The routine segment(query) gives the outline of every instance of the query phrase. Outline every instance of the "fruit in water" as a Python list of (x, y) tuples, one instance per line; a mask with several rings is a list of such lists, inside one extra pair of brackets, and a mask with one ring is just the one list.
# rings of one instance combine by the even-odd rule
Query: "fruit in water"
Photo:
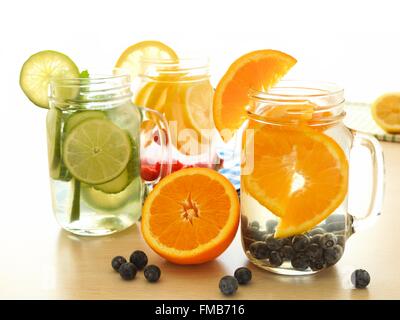
[(125, 170), (131, 155), (132, 145), (128, 134), (109, 120), (99, 119), (89, 119), (76, 126), (67, 136), (64, 143), (63, 155), (63, 159), (68, 169), (74, 177), (83, 182), (90, 184), (101, 184), (109, 181), (119, 176)]
[(220, 255), (229, 245), (235, 236), (239, 221), (239, 201), (233, 185), (223, 176), (215, 171), (205, 168), (187, 168), (168, 175), (159, 182), (147, 197), (142, 210), (142, 234), (149, 246), (161, 256), (170, 261), (179, 264), (196, 264), (205, 262), (213, 259)]
[[(48, 50), (37, 53), (33, 55), (26, 61), (22, 67), (20, 75), (20, 86), (27, 97), (36, 105), (40, 107), (47, 108), (49, 107), (48, 94), (48, 89), (51, 78), (79, 78), (79, 70), (73, 61), (67, 56), (59, 52)], [(67, 90), (63, 93), (67, 95), (63, 98), (73, 98), (77, 92), (72, 92)]]
[(278, 128), (268, 125), (264, 125), (254, 129), (254, 136), (243, 140), (247, 142), (247, 151), (254, 147), (252, 154), (247, 155), (242, 166), (245, 167), (248, 161), (254, 160), (254, 165), (251, 173), (242, 175), (242, 181), (246, 189), (258, 202), (280, 218), (274, 237), (282, 238), (308, 231), (325, 219), (342, 203), (347, 193), (348, 175), (348, 163), (345, 153), (333, 139), (322, 133), (307, 127), (298, 128), (286, 127)]

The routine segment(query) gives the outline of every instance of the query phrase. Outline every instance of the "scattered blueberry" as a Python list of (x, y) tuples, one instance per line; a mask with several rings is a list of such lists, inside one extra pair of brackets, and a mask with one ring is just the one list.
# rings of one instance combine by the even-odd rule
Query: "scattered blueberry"
[(310, 242), (310, 240), (308, 236), (304, 235), (297, 235), (293, 237), (292, 242), (293, 249), (297, 252), (300, 252), (305, 251), (308, 246)]
[(320, 244), (323, 249), (327, 249), (332, 247), (337, 244), (337, 239), (335, 235), (331, 233), (326, 233), (321, 237)]
[(269, 256), (269, 250), (265, 242), (261, 241), (257, 241), (252, 243), (249, 248), (251, 254), (257, 259), (267, 259)]
[(234, 277), (235, 277), (239, 284), (247, 284), (252, 278), (252, 273), (248, 268), (244, 267), (239, 267), (241, 268), (236, 269), (234, 273)]
[(111, 264), (113, 269), (118, 272), (121, 265), (127, 262), (127, 261), (124, 257), (120, 256), (117, 256), (113, 258)]
[(147, 255), (143, 252), (143, 251), (137, 250), (133, 252), (130, 257), (130, 262), (134, 264), (138, 270), (140, 270), (144, 268), (147, 265), (148, 261)]
[(351, 281), (354, 286), (359, 289), (366, 288), (370, 282), (370, 277), (369, 273), (365, 270), (361, 269), (356, 269), (351, 275)]
[(145, 267), (144, 271), (144, 275), (148, 282), (157, 282), (159, 279), (161, 275), (161, 271), (160, 268), (154, 265), (149, 265)]
[(305, 270), (309, 267), (310, 261), (310, 259), (305, 255), (301, 254), (297, 254), (291, 261), (293, 268), (300, 270)]
[(282, 246), (282, 241), (279, 239), (274, 238), (273, 236), (268, 236), (265, 240), (267, 247), (271, 250), (279, 250)]
[(324, 258), (326, 262), (328, 265), (332, 265), (338, 262), (342, 256), (343, 254), (343, 249), (342, 247), (338, 245), (334, 245), (334, 246), (324, 250)]
[(307, 256), (311, 259), (312, 258), (319, 258), (323, 256), (323, 250), (318, 244), (314, 243), (311, 243), (307, 248), (305, 252)]
[(133, 263), (127, 262), (120, 266), (119, 271), (121, 278), (125, 280), (131, 280), (135, 278), (137, 271), (137, 269)]
[(308, 235), (312, 237), (313, 236), (319, 234), (324, 234), (325, 232), (326, 231), (322, 228), (315, 228), (308, 232)]
[(220, 280), (219, 285), (220, 291), (225, 295), (231, 295), (235, 293), (237, 291), (238, 287), (238, 282), (235, 277), (231, 276), (227, 275), (229, 276), (225, 276)]
[(269, 260), (269, 264), (273, 267), (277, 267), (281, 265), (283, 262), (283, 260), (279, 252), (277, 251), (271, 251), (270, 254)]

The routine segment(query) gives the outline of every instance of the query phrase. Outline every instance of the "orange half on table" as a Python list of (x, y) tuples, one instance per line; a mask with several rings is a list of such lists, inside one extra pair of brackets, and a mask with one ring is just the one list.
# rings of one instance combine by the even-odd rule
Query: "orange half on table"
[(237, 194), (232, 184), (223, 176), (215, 171), (205, 168), (189, 168), (180, 170), (167, 176), (158, 183), (146, 199), (143, 207), (141, 227), (144, 239), (151, 248), (161, 256), (170, 261), (179, 264), (197, 264), (212, 260), (221, 254), (233, 240), (236, 233), (239, 221), (239, 202)]

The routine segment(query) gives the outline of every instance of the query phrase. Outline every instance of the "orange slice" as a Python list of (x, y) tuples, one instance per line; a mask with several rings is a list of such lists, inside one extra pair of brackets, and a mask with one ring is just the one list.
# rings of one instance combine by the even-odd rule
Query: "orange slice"
[(138, 76), (141, 72), (141, 61), (144, 60), (153, 61), (151, 60), (170, 59), (178, 59), (177, 54), (168, 46), (161, 42), (157, 41), (142, 41), (131, 46), (126, 49), (121, 55), (117, 61), (115, 67), (124, 69), (129, 70), (132, 79)]
[(371, 111), (373, 118), (380, 127), (386, 131), (392, 133), (400, 133), (400, 93), (388, 93), (381, 96), (373, 103)]
[(305, 232), (319, 223), (332, 213), (344, 200), (347, 192), (348, 180), (348, 163), (345, 153), (333, 139), (324, 134), (310, 128), (302, 127), (297, 129), (293, 128), (266, 125), (254, 128), (254, 139), (245, 139), (247, 145), (245, 149), (249, 150), (254, 143), (254, 153), (246, 155), (243, 166), (247, 166), (251, 156), (254, 160), (254, 168), (251, 174), (241, 176), (244, 184), (244, 189), (262, 205), (280, 218), (275, 236), (281, 238)]
[(233, 185), (222, 175), (210, 169), (202, 168), (189, 168), (180, 170), (167, 176), (158, 183), (146, 199), (143, 207), (141, 227), (144, 239), (153, 250), (166, 259), (177, 264), (197, 264), (212, 260), (221, 254), (231, 243), (236, 233), (239, 220), (239, 200)]
[(221, 133), (224, 140), (228, 140), (231, 136), (223, 134), (223, 129), (237, 130), (246, 119), (246, 107), (249, 103), (248, 93), (250, 88), (253, 89), (266, 91), (279, 81), (296, 62), (296, 59), (282, 52), (273, 50), (260, 50), (246, 54), (235, 61), (229, 68), (218, 84), (214, 97), (213, 104), (213, 115), (216, 128)]

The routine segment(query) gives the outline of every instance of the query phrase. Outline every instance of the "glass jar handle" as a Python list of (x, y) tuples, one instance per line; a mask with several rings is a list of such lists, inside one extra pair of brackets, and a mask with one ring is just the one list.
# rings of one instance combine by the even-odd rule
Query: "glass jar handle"
[[(159, 112), (155, 110), (143, 107), (138, 107), (141, 113), (142, 119), (140, 137), (140, 148), (141, 162), (146, 163), (159, 171), (155, 176), (154, 174), (147, 177), (142, 177), (147, 186), (152, 187), (159, 182), (161, 178), (171, 173), (172, 165), (172, 158), (171, 153), (172, 151), (170, 141), (170, 133), (168, 124), (164, 116)], [(157, 151), (161, 148), (161, 155)], [(150, 152), (145, 152), (146, 149), (150, 149)], [(154, 134), (154, 128), (156, 128), (156, 134)], [(159, 163), (159, 169), (157, 169), (157, 163)]]
[(369, 150), (371, 156), (372, 168), (372, 186), (370, 203), (366, 215), (363, 217), (355, 217), (351, 215), (352, 221), (352, 233), (356, 232), (370, 226), (370, 225), (374, 223), (376, 219), (381, 213), (384, 191), (384, 162), (382, 149), (378, 140), (370, 135), (354, 131), (353, 132), (353, 147), (357, 145), (365, 147)]

